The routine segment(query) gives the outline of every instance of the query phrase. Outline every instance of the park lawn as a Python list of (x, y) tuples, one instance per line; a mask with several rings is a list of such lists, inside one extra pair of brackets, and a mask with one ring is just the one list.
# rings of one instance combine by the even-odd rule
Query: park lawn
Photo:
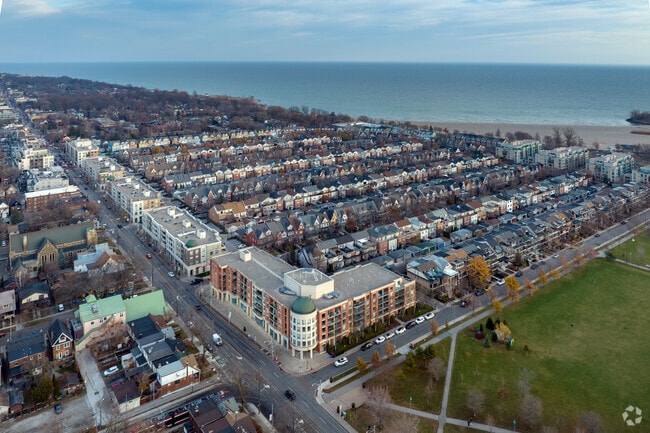
[(615, 258), (626, 261), (630, 261), (634, 264), (641, 265), (650, 265), (650, 230), (645, 231), (636, 235), (631, 239), (609, 250)]
[[(543, 402), (543, 425), (555, 426), (561, 432), (573, 432), (580, 412), (592, 410), (600, 415), (608, 432), (624, 430), (621, 415), (627, 405), (645, 406), (650, 400), (650, 369), (646, 366), (650, 355), (649, 333), (650, 328), (650, 289), (648, 272), (603, 259), (596, 259), (566, 277), (549, 284), (534, 294), (505, 309), (502, 314), (515, 337), (515, 347), (509, 350), (494, 343), (487, 349), (468, 332), (459, 331), (447, 416), (466, 420), (471, 414), (465, 405), (468, 391), (477, 389), (485, 396), (484, 412), (474, 419), (483, 423), (487, 414), (491, 413), (499, 426), (509, 429), (516, 418), (518, 431), (532, 431), (520, 417), (521, 392), (517, 384), (523, 368), (532, 372), (531, 393)], [(528, 345), (528, 353), (522, 349)]]
[[(444, 383), (445, 377), (440, 378), (433, 386), (431, 395), (427, 396), (425, 392), (425, 388), (428, 382), (429, 376), (427, 371), (416, 367), (410, 370), (406, 369), (405, 363), (403, 362), (393, 367), (377, 373), (364, 384), (366, 388), (378, 386), (387, 386), (394, 404), (407, 407), (411, 406), (412, 408), (437, 414), (440, 412), (444, 387)], [(446, 370), (451, 342), (450, 338), (446, 338), (434, 345), (436, 357), (442, 358)]]
[[(347, 410), (347, 416), (346, 420), (357, 432), (364, 433), (368, 432), (368, 427), (374, 423), (371, 412), (366, 408), (362, 406), (354, 409)], [(434, 420), (420, 417), (418, 423), (418, 433), (434, 433), (437, 431), (438, 423)], [(397, 411), (388, 410), (387, 419), (397, 414)], [(376, 433), (384, 430), (377, 429)]]

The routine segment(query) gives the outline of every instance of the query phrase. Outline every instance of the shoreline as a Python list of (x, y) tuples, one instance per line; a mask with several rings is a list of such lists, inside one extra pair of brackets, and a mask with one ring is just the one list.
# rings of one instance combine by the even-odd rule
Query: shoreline
[(453, 122), (411, 122), (417, 125), (446, 128), (450, 131), (456, 130), (462, 133), (472, 133), (482, 135), (489, 133), (495, 133), (498, 128), (502, 137), (508, 132), (514, 133), (518, 131), (525, 132), (533, 136), (539, 133), (540, 139), (547, 135), (552, 135), (553, 128), (563, 129), (568, 127), (573, 129), (579, 137), (583, 140), (586, 147), (593, 147), (593, 143), (598, 143), (600, 147), (621, 144), (650, 144), (650, 125), (607, 126), (579, 125), (527, 124), (487, 123)]

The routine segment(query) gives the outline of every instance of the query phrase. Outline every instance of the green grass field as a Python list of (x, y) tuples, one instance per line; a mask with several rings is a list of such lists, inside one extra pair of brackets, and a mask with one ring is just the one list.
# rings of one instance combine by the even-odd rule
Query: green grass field
[(634, 240), (630, 240), (609, 250), (609, 252), (613, 254), (615, 258), (624, 260), (639, 265), (650, 265), (650, 231), (646, 231), (634, 236)]
[[(471, 415), (465, 404), (468, 391), (476, 389), (485, 395), (485, 410), (474, 419), (482, 423), (489, 412), (500, 427), (511, 428), (513, 419), (519, 419), (517, 431), (538, 431), (540, 425), (554, 426), (561, 432), (574, 432), (580, 412), (592, 410), (599, 414), (605, 425), (605, 431), (625, 431), (621, 415), (626, 406), (635, 405), (650, 413), (650, 370), (647, 366), (650, 359), (650, 314), (650, 272), (602, 259), (596, 259), (568, 276), (550, 284), (533, 295), (504, 310), (502, 317), (506, 319), (516, 341), (515, 347), (510, 349), (494, 344), (488, 350), (468, 332), (459, 332), (447, 416), (466, 419)], [(523, 370), (531, 371), (530, 392), (543, 402), (543, 420), (535, 429), (529, 428), (520, 415), (520, 406), (523, 393), (518, 385)], [(522, 350), (527, 344), (529, 352)]]

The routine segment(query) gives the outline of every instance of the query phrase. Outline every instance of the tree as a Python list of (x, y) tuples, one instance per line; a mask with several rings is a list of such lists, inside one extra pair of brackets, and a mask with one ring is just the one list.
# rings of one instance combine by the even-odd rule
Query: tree
[(36, 386), (32, 391), (32, 397), (35, 403), (41, 403), (49, 399), (53, 392), (53, 388), (52, 377), (48, 374), (43, 374)]
[(548, 275), (544, 270), (540, 270), (538, 274), (537, 280), (539, 284), (544, 285), (548, 282)]
[(391, 343), (387, 343), (385, 349), (385, 354), (388, 359), (392, 358), (395, 352), (395, 345)]
[(489, 266), (485, 259), (481, 256), (477, 256), (470, 259), (468, 267), (467, 272), (469, 278), (470, 286), (475, 289), (482, 289), (486, 287), (490, 279), (491, 275), (491, 271)]
[(439, 325), (435, 319), (432, 319), (430, 322), (430, 330), (433, 336), (437, 336), (439, 332)]
[(485, 399), (484, 395), (481, 391), (474, 389), (476, 390), (470, 390), (467, 395), (466, 402), (467, 407), (472, 413), (474, 417), (483, 412)]
[(537, 291), (538, 287), (531, 281), (532, 280), (526, 279), (524, 283), (524, 288), (527, 289), (529, 294), (531, 294)]
[(538, 424), (541, 419), (542, 413), (542, 401), (528, 393), (522, 398), (520, 410), (520, 414), (522, 418), (531, 428), (535, 425)]
[(492, 302), (492, 306), (496, 313), (500, 315), (503, 310), (503, 306), (501, 302), (499, 300), (495, 299)]
[(416, 433), (418, 433), (419, 417), (409, 414), (405, 412), (399, 412), (394, 415), (388, 420), (384, 429), (382, 430), (389, 432)]
[[(485, 327), (486, 329), (492, 331), (495, 329), (495, 325), (491, 317), (488, 317)], [(494, 300), (493, 302), (493, 308), (494, 306)]]
[(59, 379), (53, 375), (52, 376), (52, 381), (53, 389), (52, 394), (55, 398), (59, 398), (61, 394), (60, 385)]
[(376, 423), (383, 426), (385, 417), (388, 412), (388, 405), (392, 403), (392, 400), (388, 388), (385, 386), (376, 386), (369, 389), (368, 394), (367, 404), (372, 416)]
[(377, 367), (381, 364), (381, 355), (380, 355), (378, 350), (375, 350), (372, 355), (372, 359), (371, 361), (374, 366)]
[(429, 361), (427, 365), (427, 371), (436, 383), (440, 378), (444, 376), (445, 372), (445, 367), (444, 363), (442, 359), (438, 357), (435, 357)]
[(519, 298), (519, 292), (516, 288), (512, 287), (508, 287), (507, 290), (506, 294), (511, 303), (515, 303)]
[(600, 416), (596, 412), (592, 411), (588, 411), (586, 412), (582, 412), (579, 417), (579, 425), (583, 428), (585, 433), (601, 433), (605, 432), (604, 424)]
[(356, 366), (357, 370), (361, 373), (363, 374), (367, 369), (369, 364), (360, 357), (357, 357)]
[(576, 146), (578, 144), (579, 138), (573, 128), (568, 127), (563, 129), (564, 141), (565, 145), (568, 147), (572, 146)]
[(511, 275), (507, 277), (506, 276), (505, 283), (507, 289), (511, 289), (517, 291), (519, 290), (520, 286), (519, 282), (517, 280), (514, 276)]
[(549, 277), (556, 279), (560, 278), (561, 275), (558, 269), (551, 269), (553, 270), (549, 271)]

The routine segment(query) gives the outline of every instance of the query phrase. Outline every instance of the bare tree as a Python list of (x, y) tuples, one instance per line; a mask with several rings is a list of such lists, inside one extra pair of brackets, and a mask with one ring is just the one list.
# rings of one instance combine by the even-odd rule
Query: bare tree
[(403, 412), (396, 412), (387, 422), (384, 431), (392, 432), (413, 433), (418, 433), (419, 417)]
[(429, 361), (427, 365), (427, 370), (433, 379), (436, 382), (445, 375), (445, 367), (444, 363), (442, 359), (438, 357), (435, 357)]
[(531, 427), (537, 424), (541, 420), (542, 412), (542, 401), (528, 393), (523, 398), (521, 403), (520, 412), (522, 419)]
[(467, 407), (473, 414), (473, 416), (476, 416), (482, 412), (484, 408), (485, 396), (481, 391), (477, 390), (472, 390), (468, 392), (466, 402)]
[(563, 129), (564, 141), (565, 145), (568, 146), (575, 146), (578, 144), (579, 138), (573, 128), (568, 127)]
[(377, 386), (369, 389), (368, 394), (368, 399), (367, 401), (368, 407), (373, 417), (377, 424), (383, 425), (388, 411), (388, 405), (393, 402), (388, 389), (386, 386)]
[(586, 412), (582, 412), (579, 417), (579, 425), (583, 428), (585, 433), (601, 433), (605, 432), (604, 424), (600, 416), (596, 412), (592, 411), (588, 411)]
[(435, 319), (432, 319), (430, 322), (430, 330), (433, 336), (437, 336), (439, 331), (439, 325)]

